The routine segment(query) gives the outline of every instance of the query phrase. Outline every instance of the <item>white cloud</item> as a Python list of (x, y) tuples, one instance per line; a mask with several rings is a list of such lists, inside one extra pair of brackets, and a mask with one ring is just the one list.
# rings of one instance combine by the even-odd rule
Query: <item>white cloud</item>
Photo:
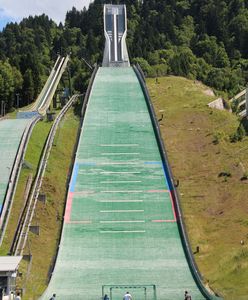
[(0, 0), (0, 17), (5, 16), (6, 18), (13, 19), (19, 22), (23, 18), (32, 15), (39, 15), (44, 13), (54, 20), (54, 21), (58, 23), (60, 22), (64, 22), (66, 13), (69, 9), (70, 11), (73, 6), (79, 10), (83, 9), (84, 6), (88, 7), (88, 4), (92, 1), (88, 0)]

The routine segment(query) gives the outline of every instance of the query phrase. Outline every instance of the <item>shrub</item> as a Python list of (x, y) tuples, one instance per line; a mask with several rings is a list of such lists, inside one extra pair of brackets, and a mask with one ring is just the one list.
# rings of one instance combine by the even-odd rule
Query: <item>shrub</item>
[(242, 141), (246, 134), (245, 128), (244, 127), (242, 123), (240, 123), (239, 127), (238, 127), (236, 132), (231, 135), (230, 136), (230, 142), (234, 143), (240, 141)]

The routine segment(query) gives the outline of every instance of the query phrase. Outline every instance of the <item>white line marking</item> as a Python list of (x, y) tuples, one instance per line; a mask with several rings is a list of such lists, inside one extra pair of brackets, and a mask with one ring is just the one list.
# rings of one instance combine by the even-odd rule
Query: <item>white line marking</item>
[(102, 144), (99, 146), (104, 147), (136, 147), (140, 145), (138, 144)]
[(70, 224), (92, 224), (92, 221), (69, 221)]
[(105, 223), (107, 224), (110, 223), (108, 224), (113, 223), (145, 223), (145, 221), (143, 220), (133, 220), (135, 221), (131, 220), (130, 221), (128, 220), (126, 221), (100, 221), (100, 223), (104, 223), (105, 225)]
[(115, 212), (122, 213), (131, 213), (144, 212), (144, 210), (103, 210), (99, 212), (104, 213), (117, 213)]
[(113, 156), (126, 155), (140, 155), (140, 153), (101, 153), (101, 155)]
[(101, 200), (98, 202), (105, 203), (134, 203), (143, 202), (143, 200)]
[(118, 42), (117, 38), (118, 40), (117, 34), (118, 36), (117, 27), (117, 16), (114, 12), (113, 18), (114, 32), (113, 30), (114, 36), (115, 37), (112, 37), (114, 41), (114, 49), (115, 49), (114, 53), (114, 57), (115, 61), (118, 61), (117, 45)]
[(137, 165), (141, 163), (133, 162), (109, 162), (107, 163), (99, 163), (99, 165)]
[(143, 193), (143, 191), (139, 190), (131, 190), (133, 191), (128, 190), (122, 191), (124, 190), (120, 191), (100, 191), (100, 193)]
[(142, 172), (122, 172), (108, 171), (103, 171), (99, 173), (102, 174), (139, 174)]
[(105, 184), (106, 183), (141, 183), (141, 181), (101, 181), (100, 183), (104, 184), (103, 183)]
[(147, 231), (143, 230), (136, 230), (130, 231), (125, 230), (121, 231), (100, 231), (100, 233), (144, 233)]

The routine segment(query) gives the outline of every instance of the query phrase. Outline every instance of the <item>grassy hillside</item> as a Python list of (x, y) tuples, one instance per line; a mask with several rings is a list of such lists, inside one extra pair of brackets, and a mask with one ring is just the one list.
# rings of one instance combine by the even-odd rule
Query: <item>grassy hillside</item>
[[(236, 132), (240, 122), (236, 116), (226, 111), (220, 111), (208, 108), (207, 103), (217, 98), (209, 96), (210, 92), (208, 88), (197, 82), (178, 77), (165, 77), (158, 79), (158, 83), (153, 79), (147, 79), (148, 86), (158, 119), (163, 118), (160, 122), (160, 126), (174, 176), (179, 182), (179, 190), (185, 220), (193, 251), (199, 245), (200, 251), (195, 257), (200, 270), (209, 286), (223, 295), (226, 300), (247, 300), (248, 290), (247, 280), (248, 274), (248, 205), (247, 197), (248, 181), (243, 178), (248, 172), (248, 137), (244, 138), (241, 142), (231, 143), (229, 136)], [(241, 246), (241, 240), (245, 242)]]
[[(71, 108), (62, 120), (56, 133), (54, 142), (43, 181), (41, 193), (45, 193), (47, 200), (45, 204), (38, 202), (32, 224), (40, 226), (40, 236), (29, 233), (28, 241), (25, 253), (32, 253), (32, 264), (22, 261), (20, 270), (23, 274), (22, 278), (18, 281), (18, 286), (24, 288), (25, 292), (23, 299), (38, 299), (46, 287), (48, 275), (55, 258), (63, 216), (66, 193), (67, 181), (73, 156), (73, 152), (79, 124), (79, 118), (75, 116)], [(25, 275), (29, 273), (28, 277)]]

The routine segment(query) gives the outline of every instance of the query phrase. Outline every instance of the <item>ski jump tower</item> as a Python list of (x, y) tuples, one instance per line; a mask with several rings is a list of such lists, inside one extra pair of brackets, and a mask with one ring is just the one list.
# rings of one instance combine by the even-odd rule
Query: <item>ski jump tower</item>
[(126, 43), (127, 23), (126, 10), (126, 5), (114, 5), (108, 4), (104, 6), (104, 32), (106, 41), (105, 42), (105, 47), (103, 60), (102, 67), (128, 67), (130, 66), (127, 48)]

